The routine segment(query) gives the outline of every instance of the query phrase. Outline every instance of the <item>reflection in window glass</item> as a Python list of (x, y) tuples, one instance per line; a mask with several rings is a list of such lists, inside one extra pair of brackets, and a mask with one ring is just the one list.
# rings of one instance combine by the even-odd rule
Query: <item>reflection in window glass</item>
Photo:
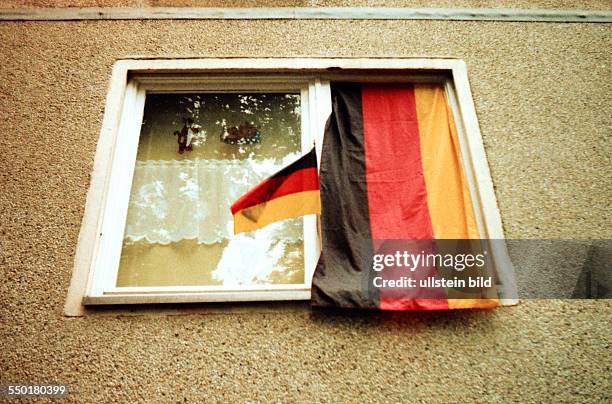
[(262, 93), (203, 93), (199, 94), (147, 94), (117, 282), (117, 286), (168, 286), (213, 285), (233, 286), (261, 284), (299, 284), (304, 282), (303, 222), (301, 218), (282, 221), (253, 232), (234, 236), (230, 205), (248, 189), (301, 155), (300, 94)]

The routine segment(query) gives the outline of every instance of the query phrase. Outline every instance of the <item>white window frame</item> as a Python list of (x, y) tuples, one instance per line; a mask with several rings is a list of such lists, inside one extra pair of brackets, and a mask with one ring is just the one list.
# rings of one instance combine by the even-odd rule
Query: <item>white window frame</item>
[[(329, 80), (374, 81), (402, 80), (414, 82), (435, 80), (444, 82), (457, 127), (465, 173), (473, 200), (478, 228), (483, 239), (504, 239), (504, 234), (469, 84), (465, 62), (455, 59), (403, 58), (399, 59), (271, 58), (212, 58), (208, 59), (139, 59), (119, 60), (114, 65), (96, 157), (75, 259), (75, 265), (65, 308), (66, 315), (82, 315), (84, 305), (135, 303), (162, 303), (279, 300), (310, 300), (310, 281), (300, 285), (268, 285), (229, 290), (213, 286), (117, 288), (114, 284), (118, 267), (146, 92), (209, 91), (294, 91), (299, 87), (301, 92), (302, 114), (302, 150), (307, 151), (314, 141), (320, 157), (325, 123), (331, 111)], [(305, 264), (306, 280), (311, 279), (320, 251), (320, 241), (314, 215), (305, 217)], [(504, 245), (493, 243), (495, 266), (511, 265)], [(513, 300), (502, 300), (502, 304), (516, 304)]]

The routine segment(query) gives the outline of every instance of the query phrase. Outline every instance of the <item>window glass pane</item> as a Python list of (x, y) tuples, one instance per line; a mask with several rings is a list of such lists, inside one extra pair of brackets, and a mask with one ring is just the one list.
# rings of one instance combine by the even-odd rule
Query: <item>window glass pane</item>
[(233, 236), (230, 205), (248, 189), (301, 155), (300, 95), (283, 93), (192, 93), (186, 94), (147, 94), (117, 282), (117, 286), (162, 286), (221, 285), (229, 287), (258, 284), (300, 284), (304, 282), (303, 220), (299, 218), (276, 223), (254, 232)]

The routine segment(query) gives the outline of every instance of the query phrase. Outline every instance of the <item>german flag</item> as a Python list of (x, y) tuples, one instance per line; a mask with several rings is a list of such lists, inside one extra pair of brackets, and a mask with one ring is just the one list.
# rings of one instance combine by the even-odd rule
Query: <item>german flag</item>
[(311, 151), (250, 190), (236, 201), (231, 207), (231, 211), (234, 218), (234, 234), (256, 230), (276, 221), (300, 216), (308, 214), (320, 214), (321, 209), (316, 155), (314, 146)]
[[(480, 237), (475, 218), (473, 205), (463, 169), (455, 125), (443, 84), (396, 84), (332, 83), (332, 113), (326, 127), (321, 160), (321, 189), (322, 211), (321, 219), (322, 253), (312, 282), (312, 303), (316, 306), (333, 306), (390, 310), (443, 310), (463, 308), (485, 308), (498, 306), (497, 292), (478, 290), (469, 295), (461, 295), (454, 290), (442, 287), (426, 292), (420, 288), (406, 289), (396, 292), (386, 289), (372, 290), (371, 285), (373, 252), (378, 249), (376, 242), (394, 240), (427, 240), (439, 251), (443, 240), (456, 240), (476, 243)], [(441, 269), (434, 266), (422, 272), (423, 279), (438, 275)]]

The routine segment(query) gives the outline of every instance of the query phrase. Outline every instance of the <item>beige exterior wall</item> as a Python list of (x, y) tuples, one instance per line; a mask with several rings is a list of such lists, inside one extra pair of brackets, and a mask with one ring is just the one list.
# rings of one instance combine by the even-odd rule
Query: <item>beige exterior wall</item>
[[(612, 303), (605, 301), (530, 301), (516, 307), (480, 312), (390, 314), (313, 311), (305, 304), (203, 305), (98, 309), (79, 319), (62, 316), (112, 65), (115, 59), (136, 56), (159, 57), (305, 57), (309, 56), (360, 57), (459, 57), (466, 61), (507, 238), (612, 238), (610, 203), (612, 197), (610, 128), (612, 124), (610, 24), (403, 21), (140, 21), (0, 22), (0, 296), (0, 382), (61, 382), (71, 385), (73, 399), (146, 401), (264, 399), (293, 397), (302, 400), (431, 400), (441, 402), (466, 399), (514, 401), (530, 397), (534, 401), (609, 400)], [(541, 2), (545, 7), (569, 2)], [(467, 6), (485, 2), (463, 2)]]
[(192, 1), (188, 0), (4, 0), (1, 8), (44, 7), (469, 7), (532, 8), (581, 9), (599, 9), (606, 10), (610, 8), (610, 1), (602, 0), (579, 1), (565, 0), (460, 0), (456, 1), (450, 0), (435, 0), (431, 1), (415, 0), (297, 0), (198, 0)]

